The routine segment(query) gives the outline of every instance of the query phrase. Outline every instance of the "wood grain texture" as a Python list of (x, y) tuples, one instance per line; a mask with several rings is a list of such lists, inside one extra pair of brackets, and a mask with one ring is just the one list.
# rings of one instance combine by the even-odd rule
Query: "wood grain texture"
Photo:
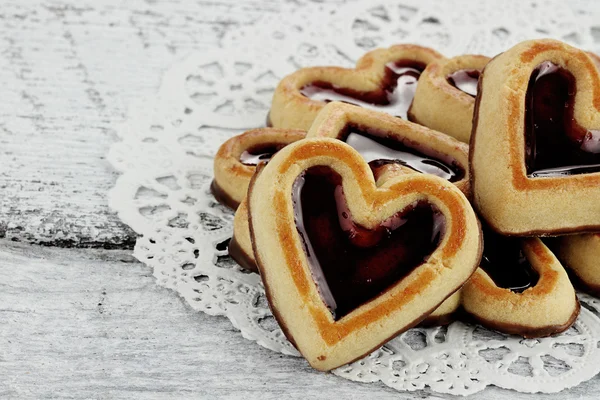
[[(394, 399), (437, 398), (457, 399), (451, 396), (435, 396), (425, 391), (414, 393), (397, 392), (380, 384), (361, 384), (312, 370), (303, 359), (285, 356), (265, 349), (241, 337), (228, 320), (193, 311), (173, 292), (157, 286), (149, 268), (133, 260), (128, 251), (86, 250), (48, 248), (0, 241), (0, 398), (103, 398), (168, 399), (182, 398), (223, 399), (336, 398), (340, 399), (361, 398)], [(553, 395), (529, 395), (493, 388), (470, 397), (474, 399), (597, 399), (600, 395), (600, 377), (571, 390)]]
[(135, 99), (151, 95), (157, 90), (163, 70), (190, 51), (215, 47), (228, 29), (239, 24), (250, 23), (263, 13), (276, 12), (279, 6), (278, 1), (243, 1), (229, 0), (207, 1), (134, 0), (130, 1), (43, 1), (4, 0), (0, 9), (0, 86), (3, 90), (0, 99), (0, 182), (0, 236), (17, 241), (65, 246), (88, 247), (132, 247), (136, 235), (108, 210), (106, 195), (118, 175), (104, 159), (114, 138), (115, 125), (125, 118), (127, 107)]

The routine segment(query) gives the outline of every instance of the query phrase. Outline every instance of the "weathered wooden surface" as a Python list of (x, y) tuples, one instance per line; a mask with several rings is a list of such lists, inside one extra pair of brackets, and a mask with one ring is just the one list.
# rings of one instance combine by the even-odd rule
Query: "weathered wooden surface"
[[(285, 398), (358, 398), (396, 399), (439, 398), (425, 392), (400, 393), (379, 384), (360, 384), (310, 369), (304, 360), (275, 353), (242, 338), (226, 319), (212, 317), (193, 311), (171, 291), (157, 286), (149, 268), (132, 260), (128, 251), (86, 250), (47, 248), (0, 241), (0, 398), (133, 398), (137, 399), (212, 398), (274, 399)], [(599, 399), (600, 377), (569, 391), (553, 395), (527, 395), (493, 388), (472, 397), (478, 399)]]
[(153, 94), (158, 86), (162, 71), (190, 51), (217, 46), (220, 38), (232, 26), (251, 22), (263, 13), (276, 12), (279, 6), (276, 0), (256, 1), (219, 0), (215, 1), (159, 0), (103, 1), (39, 1), (3, 0), (0, 9), (0, 85), (2, 92), (0, 99), (0, 236), (14, 240), (53, 245), (87, 247), (132, 247), (135, 235), (108, 210), (106, 196), (117, 175), (104, 158), (114, 138), (115, 125), (123, 119), (132, 100)]

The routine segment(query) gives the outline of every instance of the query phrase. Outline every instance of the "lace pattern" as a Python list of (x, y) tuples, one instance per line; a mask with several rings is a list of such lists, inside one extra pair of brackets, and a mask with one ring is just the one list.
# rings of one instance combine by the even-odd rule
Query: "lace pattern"
[[(279, 79), (297, 68), (312, 65), (351, 65), (367, 50), (397, 43), (414, 43), (430, 46), (449, 56), (468, 52), (493, 55), (522, 40), (539, 37), (555, 37), (591, 51), (600, 49), (600, 31), (591, 1), (544, 1), (543, 5), (534, 0), (507, 2), (440, 2), (404, 0), (398, 2), (370, 1), (317, 4), (302, 2), (282, 8), (281, 12), (229, 31), (223, 39), (221, 48), (208, 53), (192, 53), (165, 73), (158, 95), (133, 103), (126, 122), (117, 130), (121, 140), (112, 146), (109, 161), (122, 173), (109, 196), (110, 205), (140, 236), (133, 251), (136, 258), (153, 268), (157, 283), (178, 292), (195, 310), (228, 317), (243, 336), (269, 349), (289, 355), (299, 355), (282, 334), (269, 309), (259, 276), (242, 270), (227, 254), (227, 240), (231, 237), (233, 213), (216, 203), (209, 191), (212, 174), (212, 157), (224, 140), (249, 128), (263, 126), (273, 90)], [(525, 392), (556, 392), (592, 378), (600, 369), (600, 300), (580, 293), (583, 311), (573, 327), (563, 334), (543, 339), (528, 339), (496, 333), (479, 326), (456, 322), (447, 327), (417, 328), (405, 332), (361, 360), (333, 371), (339, 376), (360, 382), (381, 382), (396, 389), (413, 391), (428, 388), (434, 392), (467, 395), (493, 385)]]

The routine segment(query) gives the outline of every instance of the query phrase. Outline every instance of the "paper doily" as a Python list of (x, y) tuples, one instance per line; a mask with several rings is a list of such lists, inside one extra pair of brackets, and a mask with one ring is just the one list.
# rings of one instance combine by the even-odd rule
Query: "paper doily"
[[(400, 2), (373, 1), (327, 4), (302, 3), (284, 7), (278, 12), (231, 31), (222, 39), (222, 46), (209, 53), (193, 54), (174, 65), (165, 75), (158, 95), (132, 105), (127, 121), (118, 130), (121, 141), (113, 145), (108, 158), (122, 174), (110, 194), (110, 205), (139, 235), (133, 255), (153, 268), (158, 283), (176, 291), (195, 309), (213, 315), (226, 315), (246, 338), (272, 350), (291, 355), (299, 355), (281, 333), (268, 307), (259, 276), (241, 269), (227, 256), (227, 244), (232, 232), (232, 213), (216, 203), (209, 191), (212, 174), (212, 157), (222, 142), (234, 135), (263, 124), (277, 80), (299, 67), (311, 65), (351, 65), (367, 50), (396, 43), (415, 43), (433, 47), (449, 56), (468, 52), (493, 55), (522, 40), (540, 37), (554, 37), (595, 52), (600, 48), (600, 28), (594, 25), (600, 14), (591, 1), (553, 2), (519, 1), (499, 3), (466, 1), (438, 2), (405, 0)], [(383, 383), (399, 390), (428, 390), (465, 396), (493, 385), (525, 392), (556, 392), (594, 377), (600, 370), (600, 301), (587, 295), (579, 295), (583, 306), (579, 319), (566, 333), (545, 339), (526, 339), (496, 333), (481, 327), (457, 322), (445, 327), (410, 329), (363, 359), (333, 371), (338, 375), (354, 381)]]

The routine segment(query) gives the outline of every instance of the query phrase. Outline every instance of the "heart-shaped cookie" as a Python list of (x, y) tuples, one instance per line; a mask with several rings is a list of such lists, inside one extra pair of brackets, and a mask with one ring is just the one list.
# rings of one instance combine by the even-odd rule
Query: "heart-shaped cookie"
[(485, 247), (480, 266), (461, 290), (463, 309), (483, 325), (507, 333), (516, 334), (526, 337), (543, 337), (564, 331), (570, 327), (579, 314), (579, 303), (566, 271), (554, 255), (539, 238), (513, 238), (503, 237), (484, 227)]
[(471, 183), (476, 207), (492, 228), (499, 232), (512, 235), (548, 235), (570, 232), (586, 232), (600, 229), (600, 81), (600, 77), (591, 58), (584, 52), (554, 40), (526, 41), (499, 55), (487, 64), (479, 81), (480, 86), (475, 109), (470, 152)]
[(214, 159), (214, 179), (210, 189), (218, 202), (235, 210), (241, 201), (246, 197), (247, 188), (256, 166), (261, 161), (267, 161), (276, 152), (288, 144), (305, 137), (305, 132), (296, 130), (268, 128), (261, 128), (245, 132), (228, 140), (221, 145)]
[(476, 217), (466, 197), (452, 184), (435, 176), (420, 174), (402, 174), (377, 188), (370, 169), (358, 152), (339, 140), (324, 138), (311, 138), (296, 142), (279, 151), (254, 179), (248, 191), (249, 220), (255, 256), (273, 313), (286, 335), (315, 369), (329, 370), (361, 357), (402, 331), (416, 324), (438, 306), (467, 280), (481, 259), (481, 234)]
[(270, 124), (274, 127), (308, 130), (317, 114), (328, 101), (342, 101), (378, 111), (388, 113), (406, 119), (406, 114), (413, 97), (419, 75), (430, 62), (443, 57), (432, 49), (414, 45), (397, 45), (386, 49), (376, 49), (366, 54), (358, 61), (355, 69), (336, 67), (317, 67), (303, 68), (284, 78), (275, 89), (269, 117)]
[(490, 59), (480, 55), (462, 55), (448, 59), (441, 59), (431, 62), (420, 76), (412, 104), (408, 112), (409, 120), (447, 134), (461, 141), (468, 143), (471, 133), (471, 125), (479, 75)]

